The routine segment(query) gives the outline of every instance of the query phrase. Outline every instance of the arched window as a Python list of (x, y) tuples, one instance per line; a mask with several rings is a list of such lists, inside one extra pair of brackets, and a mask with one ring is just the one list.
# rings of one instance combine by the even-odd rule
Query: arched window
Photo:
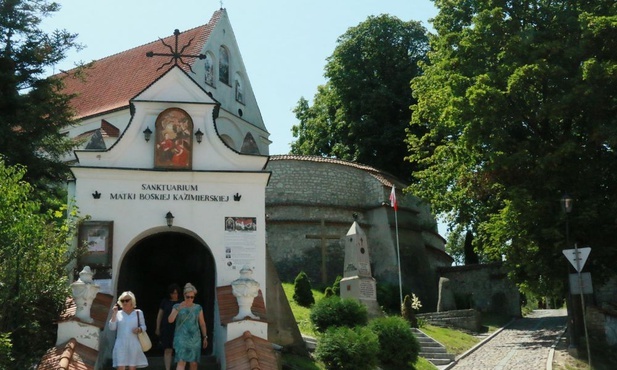
[(211, 53), (207, 51), (205, 61), (205, 83), (209, 85), (214, 86), (214, 59)]
[(221, 46), (219, 52), (219, 80), (224, 83), (228, 85), (230, 84), (229, 72), (229, 54), (227, 50), (224, 46)]

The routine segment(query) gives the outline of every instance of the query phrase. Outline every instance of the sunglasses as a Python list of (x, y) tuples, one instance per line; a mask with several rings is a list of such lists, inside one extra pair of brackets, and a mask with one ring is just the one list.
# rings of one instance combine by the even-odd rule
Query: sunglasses
[(193, 299), (196, 297), (194, 296), (187, 296), (189, 295), (185, 296), (185, 298), (189, 299)]
[(120, 302), (125, 303), (129, 302), (132, 300), (130, 299), (121, 299)]

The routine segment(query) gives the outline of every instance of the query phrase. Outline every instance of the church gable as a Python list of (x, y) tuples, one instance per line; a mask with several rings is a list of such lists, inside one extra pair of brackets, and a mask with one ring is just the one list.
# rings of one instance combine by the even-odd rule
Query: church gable
[[(230, 118), (220, 130), (232, 139), (227, 141), (236, 144), (231, 148), (240, 152), (244, 138), (249, 132), (255, 139), (255, 147), (250, 154), (267, 154), (270, 141), (256, 100), (225, 8), (215, 12), (207, 24), (181, 32), (177, 30), (173, 35), (152, 42), (93, 62), (92, 67), (84, 70), (84, 78), (77, 77), (74, 70), (59, 75), (65, 84), (64, 93), (77, 95), (72, 101), (77, 118), (87, 125), (89, 119), (102, 117), (122, 111), (127, 120), (117, 126), (123, 131), (129, 119), (129, 103), (130, 99), (145, 100), (163, 100), (162, 95), (176, 94), (171, 100), (194, 102), (195, 96), (183, 96), (176, 95), (191, 90), (179, 88), (175, 90), (167, 91), (148, 88), (149, 84), (164, 75), (170, 66), (176, 66), (220, 104), (220, 114)], [(148, 90), (150, 96), (141, 95), (144, 90)], [(69, 134), (80, 129), (68, 128)], [(181, 50), (182, 58), (175, 55)]]
[(218, 135), (214, 120), (218, 103), (178, 66), (174, 66), (131, 100), (132, 116), (129, 124), (117, 142), (106, 151), (75, 151), (81, 166), (153, 169), (192, 170), (262, 170), (268, 157), (243, 155), (229, 148)]

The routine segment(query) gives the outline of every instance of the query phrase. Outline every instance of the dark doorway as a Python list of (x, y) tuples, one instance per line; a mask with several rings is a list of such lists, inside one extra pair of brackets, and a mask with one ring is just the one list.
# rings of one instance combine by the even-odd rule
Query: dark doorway
[[(127, 253), (122, 262), (118, 279), (117, 295), (124, 291), (130, 290), (135, 294), (137, 301), (137, 307), (143, 311), (146, 319), (147, 331), (153, 343), (153, 349), (148, 354), (162, 354), (162, 350), (157, 345), (158, 339), (155, 335), (157, 313), (161, 300), (167, 296), (167, 287), (174, 282), (182, 289), (187, 282), (192, 283), (198, 290), (195, 301), (203, 307), (207, 326), (210, 343), (215, 343), (212, 332), (215, 294), (215, 262), (209, 249), (193, 237), (184, 234), (172, 232), (164, 232), (147, 237), (138, 243)], [(212, 346), (210, 344), (204, 354), (210, 354)], [(180, 299), (184, 299), (180, 290)]]

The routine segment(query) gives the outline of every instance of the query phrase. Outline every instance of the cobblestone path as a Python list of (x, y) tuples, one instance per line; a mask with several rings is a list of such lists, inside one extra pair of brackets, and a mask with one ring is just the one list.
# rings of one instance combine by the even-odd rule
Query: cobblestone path
[(551, 346), (562, 332), (567, 320), (567, 314), (565, 309), (558, 310), (536, 310), (526, 317), (516, 321), (486, 342), (470, 354), (456, 362), (456, 364), (448, 369), (463, 370), (508, 370), (513, 369), (527, 370), (546, 369), (546, 364)]

